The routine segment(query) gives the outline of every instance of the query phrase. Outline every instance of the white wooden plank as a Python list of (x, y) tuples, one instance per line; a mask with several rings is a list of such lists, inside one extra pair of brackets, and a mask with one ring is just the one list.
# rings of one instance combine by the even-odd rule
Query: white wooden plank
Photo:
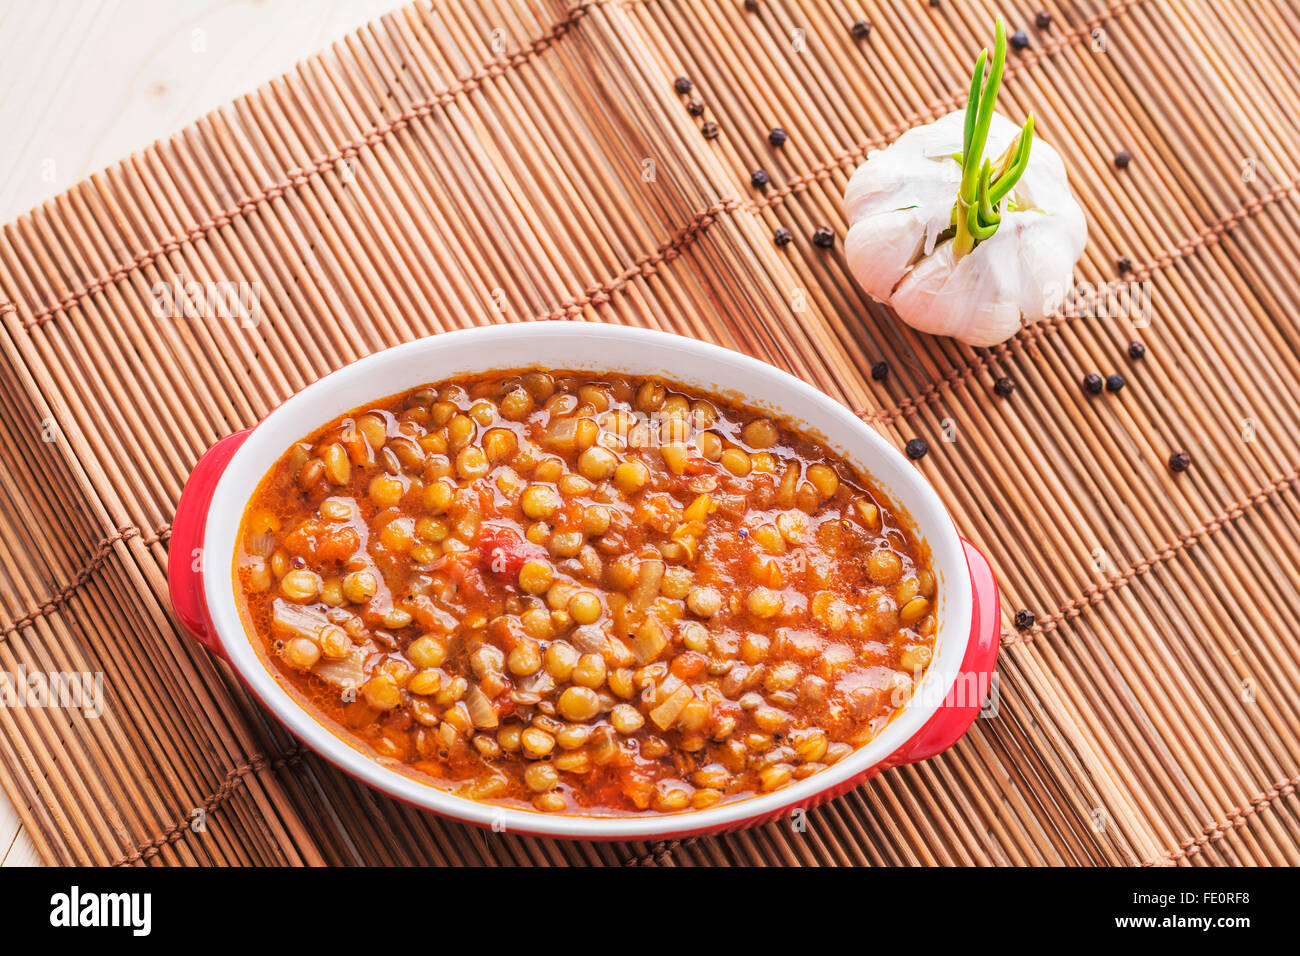
[[(16, 827), (13, 837), (6, 842), (0, 838), (0, 845), (3, 849), (0, 859), (0, 867), (11, 867), (38, 866), (42, 865), (35, 848), (29, 837), (21, 827)], [(16, 826), (18, 820), (10, 807), (4, 806), (2, 811), (9, 814)], [(0, 821), (0, 833), (4, 828), (4, 823)]]

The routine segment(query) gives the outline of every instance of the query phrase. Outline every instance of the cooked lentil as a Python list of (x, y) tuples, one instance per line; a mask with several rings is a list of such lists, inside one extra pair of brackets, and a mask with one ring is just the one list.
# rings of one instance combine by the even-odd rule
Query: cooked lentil
[(696, 809), (787, 786), (872, 740), (902, 707), (933, 654), (935, 577), (902, 516), (847, 465), (785, 424), (716, 397), (692, 393), (660, 380), (533, 371), (455, 380), (421, 387), (353, 411), (292, 446), (260, 484), (243, 518), (235, 567), (240, 610), (274, 666), (305, 702), (376, 753), (464, 796), (550, 812), (616, 814)]

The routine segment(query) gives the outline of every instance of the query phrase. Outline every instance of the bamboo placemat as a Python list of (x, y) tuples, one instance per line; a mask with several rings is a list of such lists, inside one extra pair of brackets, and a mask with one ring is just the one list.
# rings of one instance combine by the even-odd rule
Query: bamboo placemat
[[(1299, 354), (1300, 10), (1288, 3), (1046, 1), (1051, 27), (1035, 26), (1039, 3), (812, 0), (593, 2), (494, 0), (417, 5), (395, 12), (278, 80), (9, 224), (0, 240), (0, 670), (104, 672), (108, 707), (98, 719), (70, 709), (0, 708), (0, 781), (48, 863), (660, 863), (1294, 864), (1300, 861), (1300, 503)], [(997, 569), (1005, 600), (998, 709), (940, 758), (890, 772), (806, 817), (725, 836), (658, 845), (557, 843), (463, 828), (365, 790), (294, 744), (214, 661), (176, 631), (166, 600), (169, 522), (185, 477), (202, 450), (332, 368), (399, 341), (468, 324), (542, 319), (618, 322), (669, 329), (753, 353), (801, 376), (862, 413), (894, 442), (924, 436), (932, 450), (918, 465)], [(1012, 53), (1000, 107), (1013, 117), (1033, 109), (1041, 135), (1061, 151), (1090, 221), (1082, 281), (1146, 283), (1150, 325), (1120, 315), (1052, 319), (989, 351), (911, 333), (860, 292), (844, 270), (842, 188), (865, 152), (962, 104), (975, 52), (989, 42), (996, 13), (1029, 35), (1029, 48)], [(154, 319), (151, 287), (170, 279), (259, 283), (261, 322)], [(1126, 375), (1123, 392), (1089, 397), (1078, 384), (1087, 371)], [(707, 112), (694, 118), (672, 85), (688, 75)], [(1175, 449), (1190, 452), (1192, 469), (1176, 476), (1165, 464)], [(809, 242), (822, 224), (840, 237), (830, 251)], [(1017, 631), (1011, 614), (1033, 610), (1034, 627)], [(749, 186), (755, 168), (773, 177), (765, 193)], [(766, 143), (771, 126), (789, 131), (784, 148)], [(1016, 382), (1011, 397), (993, 395), (996, 377)], [(1148, 347), (1141, 362), (1125, 357), (1131, 338)], [(856, 19), (873, 24), (866, 40), (850, 34)]]

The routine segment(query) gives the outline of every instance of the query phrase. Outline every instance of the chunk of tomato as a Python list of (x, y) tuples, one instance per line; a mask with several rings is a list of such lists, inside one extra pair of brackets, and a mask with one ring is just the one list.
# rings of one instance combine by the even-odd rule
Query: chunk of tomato
[(520, 537), (513, 529), (499, 525), (488, 524), (482, 527), (478, 540), (479, 565), (486, 574), (503, 583), (517, 582), (521, 566), (531, 558), (540, 558), (545, 556), (544, 550)]

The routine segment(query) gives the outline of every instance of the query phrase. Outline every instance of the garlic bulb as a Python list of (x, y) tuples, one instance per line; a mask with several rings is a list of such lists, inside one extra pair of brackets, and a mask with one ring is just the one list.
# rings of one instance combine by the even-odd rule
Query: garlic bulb
[[(952, 336), (974, 346), (991, 346), (1009, 338), (1025, 323), (1036, 321), (1060, 308), (1086, 240), (1085, 215), (1071, 193), (1064, 165), (1056, 151), (1040, 141), (1032, 142), (1032, 116), (1023, 131), (991, 108), (1001, 70), (1001, 58), (996, 54), (987, 86), (980, 88), (985, 56), (981, 54), (972, 90), (972, 106), (909, 131), (889, 147), (871, 153), (850, 179), (845, 197), (849, 228), (844, 247), (849, 270), (869, 294), (892, 307), (908, 325), (927, 333)], [(986, 146), (1002, 172), (995, 176), (993, 163), (983, 159)], [(1004, 41), (999, 21), (999, 54)]]

